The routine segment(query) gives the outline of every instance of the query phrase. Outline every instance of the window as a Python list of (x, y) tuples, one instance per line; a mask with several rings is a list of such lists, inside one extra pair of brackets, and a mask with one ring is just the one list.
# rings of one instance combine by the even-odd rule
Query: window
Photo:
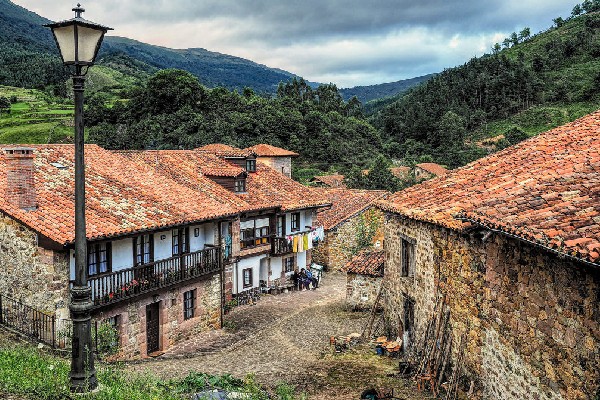
[(246, 187), (245, 186), (246, 181), (243, 177), (242, 179), (237, 179), (235, 180), (235, 184), (234, 191), (237, 193), (245, 192), (246, 191)]
[(256, 237), (255, 244), (257, 245), (264, 244), (268, 244), (269, 242), (269, 228), (270, 227), (266, 226), (265, 227), (257, 228), (255, 230)]
[(240, 235), (240, 247), (242, 248), (254, 246), (254, 228), (249, 228), (241, 230)]
[(111, 242), (101, 242), (99, 243), (92, 243), (88, 245), (88, 276), (91, 276), (109, 272), (111, 271)]
[(414, 276), (414, 256), (415, 252), (414, 248), (414, 244), (409, 241), (405, 239), (401, 239), (401, 276), (406, 277), (410, 276)]
[(253, 286), (252, 279), (252, 268), (247, 268), (242, 271), (243, 279), (243, 287), (246, 288), (251, 287)]
[[(243, 221), (242, 226), (240, 230), (240, 246), (243, 250), (243, 248), (261, 245), (270, 243), (270, 230), (269, 226), (262, 226), (257, 228), (256, 226), (257, 220), (249, 220), (247, 221)], [(268, 223), (268, 219), (266, 221), (262, 220), (258, 223), (263, 224)]]
[(285, 215), (281, 216), (277, 216), (277, 236), (280, 237), (284, 237), (286, 234), (285, 219)]
[(255, 172), (256, 170), (256, 160), (252, 159), (248, 159), (247, 161), (246, 159), (246, 170), (249, 172)]
[(172, 232), (172, 255), (175, 256), (184, 254), (189, 253), (189, 228), (185, 227), (187, 228), (175, 229)]
[(300, 229), (300, 214), (299, 212), (297, 213), (292, 213), (291, 216), (291, 231), (299, 231)]
[(195, 290), (196, 289), (184, 292), (183, 297), (183, 306), (184, 320), (186, 320), (194, 317), (195, 301)]
[(283, 259), (283, 265), (284, 271), (285, 273), (292, 272), (295, 270), (295, 259), (292, 255), (292, 257), (288, 257)]
[(134, 238), (133, 246), (134, 252), (134, 266), (146, 264), (153, 262), (153, 234), (144, 234), (146, 235), (141, 235)]

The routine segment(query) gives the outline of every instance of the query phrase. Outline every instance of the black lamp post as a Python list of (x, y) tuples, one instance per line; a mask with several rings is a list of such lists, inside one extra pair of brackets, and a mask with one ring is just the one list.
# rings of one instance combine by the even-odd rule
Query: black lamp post
[(71, 391), (80, 393), (95, 389), (97, 385), (97, 380), (91, 343), (91, 291), (87, 283), (87, 247), (85, 213), (85, 180), (83, 103), (85, 75), (89, 67), (94, 63), (104, 35), (110, 28), (82, 19), (81, 14), (85, 11), (79, 3), (73, 10), (75, 14), (75, 18), (68, 20), (50, 24), (44, 26), (51, 28), (64, 64), (69, 67), (72, 74), (75, 106), (75, 279), (71, 292), (70, 312), (73, 323), (72, 350), (70, 379)]

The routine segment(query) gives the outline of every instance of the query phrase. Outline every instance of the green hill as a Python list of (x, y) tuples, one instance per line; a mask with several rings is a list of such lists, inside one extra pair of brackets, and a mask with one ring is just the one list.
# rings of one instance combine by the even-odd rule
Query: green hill
[(355, 96), (364, 104), (372, 100), (388, 98), (401, 95), (408, 90), (434, 76), (433, 74), (426, 75), (394, 82), (379, 84), (364, 86), (358, 86), (350, 88), (344, 88), (339, 90), (343, 98), (347, 100)]
[(384, 101), (372, 107), (371, 123), (381, 129), (385, 148), (391, 157), (412, 160), (420, 158), (429, 159), (454, 167), (461, 165), (524, 138), (563, 124), (600, 108), (600, 14), (595, 11), (572, 17), (566, 21), (556, 18), (554, 27), (532, 37), (525, 35), (516, 42), (505, 41), (505, 49), (496, 47), (495, 53), (472, 59), (462, 66), (445, 70), (391, 103)]

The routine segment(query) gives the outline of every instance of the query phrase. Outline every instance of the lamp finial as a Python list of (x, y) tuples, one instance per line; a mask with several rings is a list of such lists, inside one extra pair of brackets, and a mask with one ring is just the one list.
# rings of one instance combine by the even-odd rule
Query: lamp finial
[(86, 11), (85, 10), (81, 5), (79, 2), (76, 7), (71, 10), (75, 12), (75, 18), (81, 18), (81, 14)]

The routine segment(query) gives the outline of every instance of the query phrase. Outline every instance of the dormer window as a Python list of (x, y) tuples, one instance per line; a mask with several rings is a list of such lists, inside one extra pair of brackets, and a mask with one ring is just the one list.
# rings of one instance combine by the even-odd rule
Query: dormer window
[(235, 184), (234, 189), (236, 193), (241, 193), (246, 192), (246, 182), (245, 178), (240, 178), (242, 179), (235, 179)]
[(256, 160), (254, 159), (247, 159), (246, 162), (246, 171), (249, 172), (256, 172)]

